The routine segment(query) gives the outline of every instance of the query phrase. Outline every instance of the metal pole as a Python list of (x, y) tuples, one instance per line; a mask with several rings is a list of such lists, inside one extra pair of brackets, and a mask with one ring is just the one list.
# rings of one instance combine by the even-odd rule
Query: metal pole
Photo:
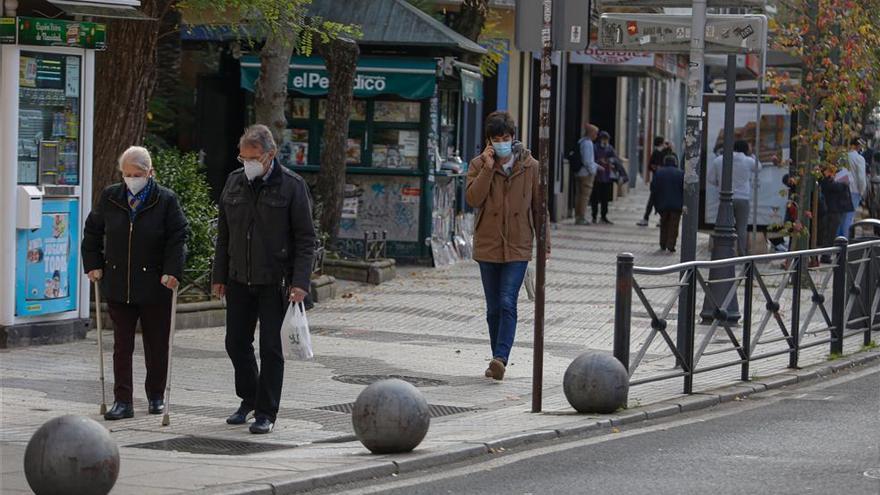
[(634, 256), (630, 253), (620, 253), (617, 258), (616, 286), (615, 307), (613, 351), (614, 355), (628, 371), (629, 369), (631, 322)]
[[(715, 260), (736, 257), (737, 234), (735, 228), (732, 183), (733, 161), (733, 148), (735, 119), (736, 67), (736, 55), (728, 55), (724, 128), (724, 143), (723, 166), (719, 206), (714, 231), (712, 235), (713, 245), (711, 258)], [(730, 280), (730, 282), (712, 284), (711, 289), (716, 304), (722, 304), (727, 294), (735, 283), (732, 279), (737, 275), (735, 265), (710, 270), (710, 280)], [(721, 314), (726, 321), (733, 322), (739, 320), (739, 313), (737, 297), (733, 297), (726, 308), (716, 308), (709, 298), (707, 293), (701, 313), (703, 321), (718, 319)]]
[(543, 26), (542, 33), (543, 49), (541, 63), (539, 125), (539, 146), (540, 168), (539, 200), (540, 208), (536, 229), (537, 233), (537, 253), (535, 299), (533, 375), (532, 394), (532, 413), (539, 413), (542, 409), (545, 295), (547, 228), (547, 213), (548, 175), (550, 144), (550, 123), (549, 119), (551, 95), (551, 62), (552, 40), (551, 34), (552, 18), (552, 0), (543, 0)]
[[(762, 61), (761, 74), (759, 75), (757, 89), (756, 114), (755, 159), (760, 164), (761, 123), (762, 111), (762, 104), (763, 82), (766, 59), (766, 46), (762, 55)], [(757, 245), (758, 207), (759, 170), (756, 166), (753, 178), (752, 191), (752, 222), (751, 245), (753, 251)]]
[(843, 337), (845, 329), (846, 319), (845, 310), (848, 292), (847, 279), (848, 241), (843, 237), (837, 237), (834, 242), (834, 247), (838, 248), (838, 252), (836, 256), (836, 265), (833, 270), (832, 317), (832, 338), (829, 352), (833, 355), (843, 355)]
[[(703, 122), (704, 50), (705, 46), (706, 0), (694, 0), (692, 6), (692, 20), (687, 97), (686, 124), (684, 140), (685, 173), (684, 182), (684, 208), (682, 223), (682, 232), (680, 261), (685, 262), (696, 260), (699, 205), (699, 184)], [(687, 318), (678, 318), (677, 343), (679, 350), (687, 345), (686, 340), (688, 323)], [(689, 294), (684, 290), (679, 297), (679, 308), (689, 307), (689, 297), (693, 298), (696, 294)]]

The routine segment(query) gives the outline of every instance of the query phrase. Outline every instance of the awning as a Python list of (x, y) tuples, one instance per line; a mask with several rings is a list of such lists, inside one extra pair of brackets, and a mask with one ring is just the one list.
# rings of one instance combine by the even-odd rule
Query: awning
[[(437, 62), (431, 59), (379, 58), (362, 58), (358, 61), (354, 92), (355, 97), (370, 97), (386, 94), (398, 95), (403, 98), (415, 100), (429, 98), (434, 95), (437, 73)], [(314, 96), (328, 94), (329, 79), (323, 59), (319, 57), (292, 57), (288, 79), (288, 87), (291, 91)], [(249, 55), (241, 57), (241, 87), (253, 93), (259, 75), (260, 63), (258, 56)]]
[(140, 6), (140, 2), (136, 0), (97, 0), (91, 1), (69, 0), (48, 0), (52, 5), (61, 10), (70, 16), (76, 16), (96, 18), (107, 18), (141, 20), (150, 20), (151, 18), (136, 8)]

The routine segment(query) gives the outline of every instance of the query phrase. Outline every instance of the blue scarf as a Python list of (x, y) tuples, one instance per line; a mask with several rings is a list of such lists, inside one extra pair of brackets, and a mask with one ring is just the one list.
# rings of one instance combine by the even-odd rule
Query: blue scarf
[(130, 220), (133, 221), (138, 212), (144, 207), (151, 191), (153, 184), (153, 180), (149, 179), (145, 187), (137, 194), (132, 194), (132, 192), (126, 188), (127, 192), (128, 201), (130, 208)]

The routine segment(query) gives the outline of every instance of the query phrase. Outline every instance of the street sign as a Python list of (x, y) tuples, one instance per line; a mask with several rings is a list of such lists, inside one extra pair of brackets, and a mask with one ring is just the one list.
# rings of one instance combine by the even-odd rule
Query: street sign
[[(597, 0), (599, 12), (603, 12), (608, 7), (649, 8), (690, 8), (693, 4), (692, 0)], [(727, 7), (750, 8), (764, 8), (767, 4), (766, 0), (707, 0), (707, 7)]]
[[(686, 53), (690, 50), (692, 17), (684, 15), (645, 14), (614, 13), (600, 15), (598, 39), (601, 49), (658, 52)], [(705, 39), (705, 52), (734, 54), (743, 53), (762, 53), (767, 43), (767, 18), (763, 15), (709, 15), (706, 20)]]
[[(587, 48), (590, 37), (590, 0), (553, 0), (552, 30), (553, 51), (579, 51)], [(542, 0), (516, 0), (515, 39), (516, 48), (521, 51), (541, 52), (543, 48), (542, 31), (543, 7)]]

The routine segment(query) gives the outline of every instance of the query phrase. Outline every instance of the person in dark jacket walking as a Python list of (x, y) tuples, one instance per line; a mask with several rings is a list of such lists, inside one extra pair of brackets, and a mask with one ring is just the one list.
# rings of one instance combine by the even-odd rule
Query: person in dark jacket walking
[(124, 181), (105, 188), (86, 221), (81, 249), (84, 269), (92, 283), (100, 281), (114, 327), (114, 345), (113, 362), (115, 403), (104, 416), (107, 421), (133, 417), (132, 359), (136, 325), (140, 319), (147, 372), (145, 385), (149, 414), (163, 414), (169, 349), (168, 342), (171, 321), (172, 289), (177, 287), (184, 269), (188, 228), (186, 219), (175, 194), (155, 182), (150, 154), (144, 147), (130, 147), (120, 156), (119, 165)]
[(684, 195), (683, 186), (684, 172), (677, 167), (677, 158), (674, 154), (665, 156), (662, 167), (656, 172), (651, 184), (651, 193), (654, 198), (654, 206), (661, 216), (660, 225), (660, 250), (667, 250), (671, 253), (675, 253), (679, 230), (680, 220), (682, 215)]
[[(665, 156), (672, 152), (670, 144), (661, 136), (656, 136), (653, 143), (654, 147), (651, 154), (645, 176), (645, 182), (650, 185), (654, 176), (663, 164)], [(643, 218), (637, 222), (637, 226), (648, 226), (650, 215), (652, 210), (656, 210), (655, 205), (655, 195), (651, 193), (648, 200)]]
[[(238, 161), (244, 166), (229, 175), (220, 198), (217, 241), (213, 272), (213, 290), (217, 297), (227, 297), (226, 349), (234, 368), (236, 394), (242, 399), (239, 408), (226, 420), (228, 424), (246, 424), (249, 413), (254, 412), (255, 420), (250, 427), (251, 433), (269, 433), (274, 428), (281, 396), (284, 362), (281, 344), (281, 325), (289, 302), (298, 303), (304, 300), (309, 291), (316, 236), (312, 219), (312, 205), (307, 185), (301, 177), (282, 166), (276, 158), (277, 147), (270, 130), (265, 125), (255, 125), (246, 129), (240, 140)], [(253, 344), (257, 319), (260, 323), (260, 369), (255, 358)]]
[[(591, 204), (592, 222), (597, 224), (597, 218), (601, 218), (601, 223), (606, 224), (614, 224), (608, 218), (608, 203), (612, 200), (614, 183), (613, 174), (615, 170), (613, 161), (617, 159), (615, 151), (613, 147), (610, 143), (610, 134), (606, 131), (601, 131), (598, 136), (598, 140), (595, 147), (595, 160), (598, 164), (597, 172), (595, 177), (593, 189), (591, 195)], [(601, 213), (601, 217), (597, 216)]]
[[(819, 235), (819, 241), (822, 247), (833, 247), (835, 236), (842, 222), (845, 214), (854, 210), (850, 190), (850, 175), (846, 169), (841, 170), (842, 173), (835, 174), (833, 170), (827, 169), (819, 183), (822, 199), (820, 206), (824, 206), (820, 212)], [(831, 256), (824, 255), (820, 258), (823, 263), (831, 263)]]

